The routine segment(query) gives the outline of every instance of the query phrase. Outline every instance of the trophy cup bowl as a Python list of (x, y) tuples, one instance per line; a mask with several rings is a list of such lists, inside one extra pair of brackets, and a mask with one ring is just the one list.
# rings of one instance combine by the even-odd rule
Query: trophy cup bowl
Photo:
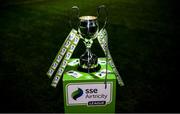
[(82, 16), (80, 17), (79, 18), (80, 22), (79, 24), (78, 31), (79, 33), (82, 37), (84, 43), (86, 47), (86, 49), (85, 53), (83, 53), (80, 57), (80, 63), (78, 69), (79, 71), (86, 72), (94, 72), (99, 70), (100, 69), (100, 65), (98, 63), (98, 57), (94, 54), (91, 52), (91, 47), (94, 39), (96, 39), (99, 29), (97, 18), (96, 16)]
[(94, 38), (95, 40), (95, 36), (94, 35), (98, 32), (99, 26), (98, 28), (97, 17), (93, 16), (82, 16), (78, 18), (80, 19), (79, 31), (81, 34), (83, 38), (89, 39), (93, 38), (92, 39)]

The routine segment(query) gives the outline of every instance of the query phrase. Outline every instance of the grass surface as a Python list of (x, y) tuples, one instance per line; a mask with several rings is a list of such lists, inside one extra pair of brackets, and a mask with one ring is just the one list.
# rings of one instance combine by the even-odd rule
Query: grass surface
[[(51, 80), (45, 75), (49, 67), (60, 47), (71, 29), (68, 22), (70, 9), (74, 5), (79, 6), (81, 15), (96, 15), (96, 7), (99, 5), (104, 4), (108, 7), (109, 17), (108, 26), (106, 27), (109, 34), (109, 40), (111, 53), (117, 67), (125, 83), (124, 87), (117, 87), (117, 99), (116, 112), (173, 112), (177, 110), (172, 101), (172, 92), (170, 82), (174, 81), (171, 73), (175, 72), (175, 62), (176, 52), (174, 52), (176, 47), (176, 41), (173, 35), (174, 26), (174, 21), (172, 17), (172, 7), (170, 2), (161, 0), (153, 0), (149, 1), (143, 0), (88, 0), (88, 2), (84, 0), (62, 0), (26, 1), (19, 0), (15, 1), (10, 1), (0, 5), (0, 50), (0, 61), (1, 65), (0, 72), (1, 101), (1, 112), (63, 112), (63, 92), (61, 84), (57, 89), (50, 87)], [(97, 42), (95, 42), (92, 50), (99, 56), (103, 56), (102, 52), (99, 52)], [(80, 46), (76, 49), (74, 57), (78, 57), (84, 49)]]

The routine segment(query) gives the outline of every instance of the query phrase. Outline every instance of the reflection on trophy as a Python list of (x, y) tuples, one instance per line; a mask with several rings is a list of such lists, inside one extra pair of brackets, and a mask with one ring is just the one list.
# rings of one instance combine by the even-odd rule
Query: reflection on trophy
[[(99, 30), (98, 17), (94, 16), (83, 16), (79, 17), (79, 9), (76, 5), (73, 9), (76, 9), (78, 16), (77, 16), (79, 20), (79, 23), (77, 29), (78, 27), (78, 32), (83, 40), (84, 44), (85, 44), (86, 48), (85, 52), (80, 56), (80, 63), (78, 69), (80, 71), (86, 72), (90, 73), (88, 72), (93, 72), (98, 71), (101, 67), (98, 63), (98, 57), (94, 54), (91, 52), (91, 47), (93, 43), (93, 40), (96, 39), (99, 32)], [(99, 12), (102, 7), (98, 7), (98, 14), (99, 16)], [(104, 9), (106, 7), (104, 6), (103, 6)]]
[(100, 65), (98, 63), (98, 57), (94, 54), (91, 52), (91, 47), (93, 43), (93, 40), (98, 37), (97, 36), (99, 29), (97, 19), (97, 17), (93, 16), (83, 16), (79, 17), (80, 21), (80, 25), (79, 26), (78, 31), (82, 37), (84, 43), (86, 47), (86, 49), (85, 53), (80, 56), (80, 63), (78, 69), (78, 70), (86, 72), (91, 72), (98, 71), (100, 69)]

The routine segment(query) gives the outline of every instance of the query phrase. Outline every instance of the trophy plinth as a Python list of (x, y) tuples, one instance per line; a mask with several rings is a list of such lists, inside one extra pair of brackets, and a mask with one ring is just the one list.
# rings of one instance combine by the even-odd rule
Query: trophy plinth
[(80, 18), (79, 16), (80, 23), (78, 29), (78, 31), (82, 37), (84, 43), (86, 47), (86, 49), (85, 53), (80, 56), (80, 63), (78, 69), (79, 71), (88, 72), (94, 72), (99, 70), (100, 69), (100, 65), (98, 63), (98, 57), (94, 54), (91, 52), (91, 47), (93, 43), (93, 40), (96, 39), (99, 29), (98, 23), (97, 21), (97, 17), (93, 16), (81, 16)]

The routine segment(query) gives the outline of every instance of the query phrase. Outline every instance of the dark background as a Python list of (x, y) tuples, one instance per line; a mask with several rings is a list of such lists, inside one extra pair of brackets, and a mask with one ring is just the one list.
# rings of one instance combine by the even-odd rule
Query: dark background
[[(117, 95), (116, 112), (179, 112), (178, 99), (178, 80), (175, 78), (179, 76), (177, 70), (178, 37), (179, 27), (178, 12), (175, 6), (175, 2), (168, 0), (6, 0), (8, 1), (0, 0), (0, 105), (0, 112), (63, 112), (63, 104), (62, 87), (60, 83), (56, 89), (50, 86), (52, 80), (47, 77), (46, 73), (61, 45), (71, 29), (68, 22), (70, 16), (69, 13), (73, 5), (79, 6), (81, 15), (96, 15), (96, 7), (102, 4), (107, 6), (109, 14), (109, 20), (106, 28), (109, 34), (110, 51), (117, 67), (124, 81), (125, 86), (120, 88), (117, 84)], [(99, 56), (103, 56), (102, 51), (96, 47), (98, 47), (97, 41), (95, 41), (92, 50)], [(84, 50), (83, 45), (79, 46), (75, 52), (74, 57), (78, 57)]]

